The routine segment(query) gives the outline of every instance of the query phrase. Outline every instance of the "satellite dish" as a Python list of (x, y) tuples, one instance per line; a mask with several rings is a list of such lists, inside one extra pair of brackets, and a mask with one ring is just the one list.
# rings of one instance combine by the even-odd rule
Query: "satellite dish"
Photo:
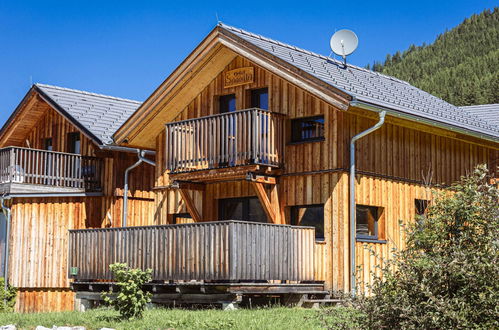
[(352, 54), (356, 49), (358, 45), (358, 37), (352, 30), (343, 29), (333, 33), (335, 34), (331, 37), (330, 44), (331, 48), (334, 53), (340, 56), (344, 59), (346, 65), (346, 56)]

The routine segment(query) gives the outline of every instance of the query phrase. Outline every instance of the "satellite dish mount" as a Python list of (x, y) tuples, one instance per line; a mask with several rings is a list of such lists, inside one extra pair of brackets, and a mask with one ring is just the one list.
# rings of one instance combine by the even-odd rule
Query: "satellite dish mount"
[(355, 51), (358, 45), (358, 37), (352, 30), (343, 29), (334, 33), (330, 40), (331, 50), (337, 55), (341, 56), (343, 59), (346, 68), (346, 57), (351, 54)]

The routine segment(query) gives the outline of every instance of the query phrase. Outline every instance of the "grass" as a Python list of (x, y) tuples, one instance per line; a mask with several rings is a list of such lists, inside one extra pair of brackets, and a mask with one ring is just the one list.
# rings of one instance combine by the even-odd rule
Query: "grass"
[(166, 329), (170, 328), (177, 329), (318, 329), (323, 328), (326, 323), (329, 327), (333, 324), (344, 326), (347, 322), (352, 311), (345, 308), (334, 308), (325, 313), (319, 310), (297, 308), (271, 307), (259, 309), (241, 309), (233, 311), (224, 311), (215, 309), (201, 310), (161, 309), (151, 309), (146, 311), (143, 320), (119, 321), (117, 312), (109, 309), (96, 309), (85, 312), (59, 312), (26, 314), (10, 313), (0, 314), (0, 325), (14, 324), (20, 329), (33, 329), (39, 325), (51, 328), (53, 326), (84, 326), (88, 329), (98, 329), (104, 327), (119, 329)]

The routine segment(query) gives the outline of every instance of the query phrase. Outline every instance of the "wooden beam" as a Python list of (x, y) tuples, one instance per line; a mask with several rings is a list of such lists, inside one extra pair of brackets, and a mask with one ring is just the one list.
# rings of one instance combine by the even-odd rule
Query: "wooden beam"
[(251, 172), (247, 174), (246, 179), (249, 181), (275, 185), (277, 181), (275, 177), (271, 176), (263, 175), (259, 175)]
[(205, 191), (207, 186), (203, 183), (194, 182), (180, 181), (175, 181), (171, 184), (171, 188), (178, 189), (194, 190), (199, 191)]
[(184, 201), (186, 205), (186, 207), (189, 213), (195, 222), (201, 222), (202, 220), (201, 216), (198, 211), (195, 205), (193, 200), (190, 195), (188, 190), (186, 189), (179, 189), (181, 196)]
[(265, 212), (272, 222), (273, 223), (278, 223), (276, 217), (276, 213), (272, 204), (267, 194), (263, 185), (263, 183), (257, 182), (251, 182), (252, 186), (253, 186), (260, 201)]

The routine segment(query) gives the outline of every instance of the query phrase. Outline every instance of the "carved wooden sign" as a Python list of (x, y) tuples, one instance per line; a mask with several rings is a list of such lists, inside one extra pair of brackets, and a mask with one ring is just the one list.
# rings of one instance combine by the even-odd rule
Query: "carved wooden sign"
[(224, 78), (224, 88), (227, 88), (247, 84), (254, 82), (254, 67), (244, 67), (242, 68), (235, 69), (226, 72)]

